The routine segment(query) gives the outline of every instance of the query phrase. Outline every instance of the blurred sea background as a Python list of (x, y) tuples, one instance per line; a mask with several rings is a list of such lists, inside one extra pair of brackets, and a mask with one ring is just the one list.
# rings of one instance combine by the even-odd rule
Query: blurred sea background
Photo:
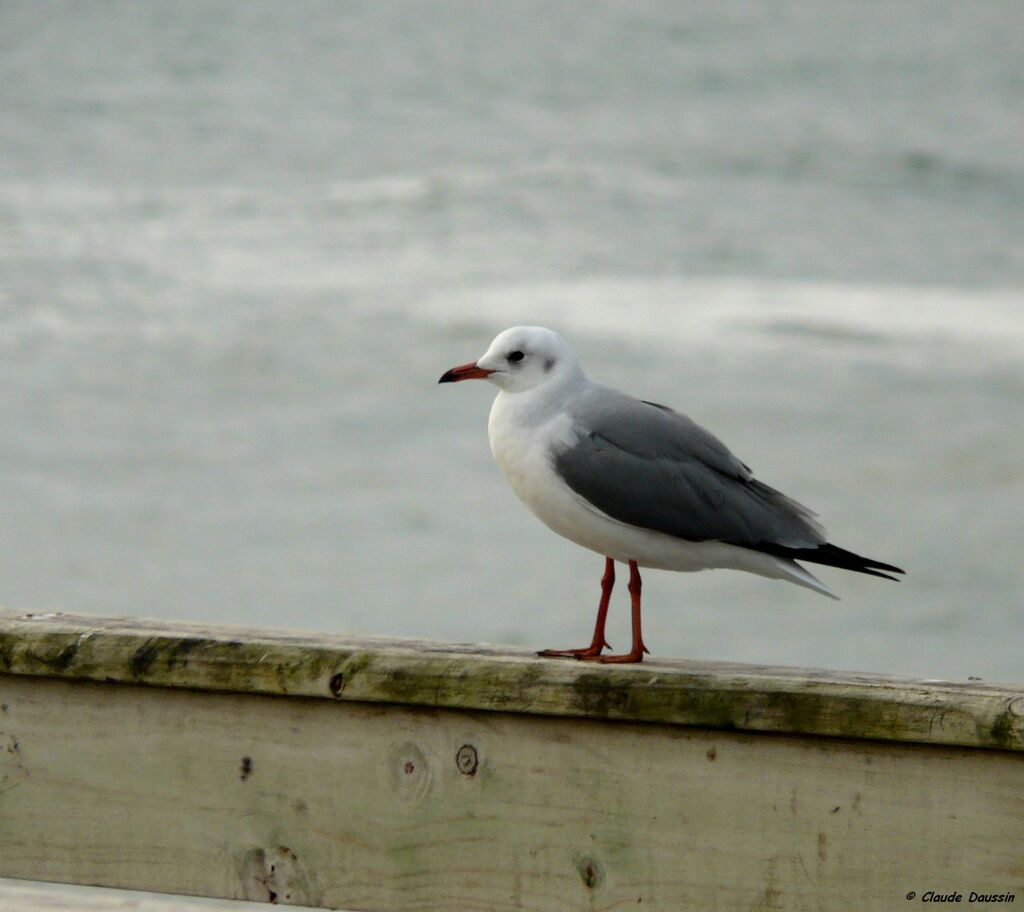
[[(603, 559), (551, 534), (517, 502), (489, 455), (485, 424), (493, 389), (485, 384), (436, 387), (444, 369), (479, 356), (504, 326), (542, 322), (569, 338), (592, 376), (687, 413), (720, 437), (766, 481), (818, 510), (837, 544), (907, 568), (900, 584), (821, 569), (842, 602), (742, 573), (646, 574), (645, 636), (655, 655), (803, 665), (939, 677), (1024, 680), (1024, 63), (1019, 2), (635, 2), (545, 3), (5, 2), (0, 12), (0, 600), (13, 609), (133, 615), (542, 647), (583, 646), (591, 631)], [(628, 642), (625, 590), (613, 601), (612, 644)]]

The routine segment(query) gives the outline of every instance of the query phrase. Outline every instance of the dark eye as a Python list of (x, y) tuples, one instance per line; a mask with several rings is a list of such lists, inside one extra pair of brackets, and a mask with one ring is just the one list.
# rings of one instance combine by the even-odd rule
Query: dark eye
[(516, 350), (512, 352), (507, 355), (507, 360), (512, 363), (520, 362), (524, 357), (524, 352)]

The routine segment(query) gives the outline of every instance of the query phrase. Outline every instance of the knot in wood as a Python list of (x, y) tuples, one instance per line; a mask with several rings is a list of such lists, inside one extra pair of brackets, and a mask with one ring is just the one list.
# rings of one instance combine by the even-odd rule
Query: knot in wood
[(456, 765), (462, 775), (472, 776), (476, 773), (478, 766), (478, 755), (476, 749), (471, 745), (465, 744), (458, 749), (456, 756)]
[(330, 692), (334, 698), (339, 699), (345, 685), (344, 674), (340, 672), (335, 674), (330, 678), (329, 685)]
[(597, 889), (603, 884), (604, 878), (604, 871), (599, 861), (590, 856), (582, 856), (577, 859), (577, 869), (584, 886), (588, 889)]

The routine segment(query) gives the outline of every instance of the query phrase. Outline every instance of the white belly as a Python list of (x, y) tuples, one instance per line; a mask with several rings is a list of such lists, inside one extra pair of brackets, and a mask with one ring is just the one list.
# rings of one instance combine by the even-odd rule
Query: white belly
[(574, 436), (571, 420), (563, 414), (538, 424), (519, 424), (503, 395), (499, 395), (492, 409), (489, 424), (489, 436), (493, 456), (517, 495), (530, 510), (552, 530), (582, 546), (621, 562), (636, 561), (638, 566), (679, 571), (694, 571), (717, 567), (740, 569), (775, 577), (781, 576), (777, 559), (720, 542), (691, 542), (626, 524), (605, 515), (566, 485), (557, 474), (553, 466), (552, 440), (570, 446)]

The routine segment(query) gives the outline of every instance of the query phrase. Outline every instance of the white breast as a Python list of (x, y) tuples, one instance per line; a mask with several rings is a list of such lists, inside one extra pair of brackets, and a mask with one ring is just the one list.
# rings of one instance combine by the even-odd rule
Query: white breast
[(510, 402), (514, 397), (501, 392), (496, 399), (491, 411), (488, 428), (492, 454), (517, 495), (533, 513), (555, 531), (587, 547), (593, 546), (581, 540), (588, 511), (578, 502), (578, 498), (558, 477), (553, 468), (553, 445), (570, 446), (576, 437), (570, 417), (564, 413), (542, 418), (529, 415), (522, 402)]

